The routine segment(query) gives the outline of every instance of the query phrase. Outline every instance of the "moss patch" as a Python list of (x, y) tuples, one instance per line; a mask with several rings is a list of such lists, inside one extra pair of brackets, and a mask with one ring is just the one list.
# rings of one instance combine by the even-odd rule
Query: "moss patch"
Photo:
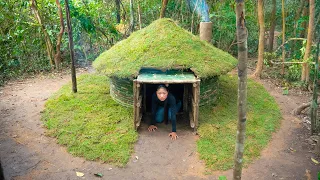
[[(232, 168), (234, 159), (235, 141), (237, 129), (237, 77), (225, 75), (220, 78), (220, 91), (221, 93), (217, 102), (217, 106), (213, 107), (204, 106), (200, 108), (200, 125), (198, 131), (201, 139), (197, 142), (197, 146), (201, 159), (205, 160), (207, 167), (212, 170), (226, 170)], [(274, 99), (264, 88), (263, 86), (249, 79), (248, 82), (248, 101), (247, 124), (244, 158), (245, 164), (247, 164), (260, 155), (261, 150), (265, 147), (271, 138), (271, 134), (280, 126), (281, 114), (279, 108)]]
[(237, 60), (229, 54), (221, 50), (216, 48), (208, 43), (199, 39), (199, 37), (193, 35), (189, 32), (176, 25), (174, 21), (170, 19), (163, 18), (155, 21), (147, 27), (141, 30), (135, 32), (128, 38), (118, 43), (108, 50), (103, 53), (94, 61), (93, 65), (98, 71), (110, 76), (115, 76), (125, 78), (136, 77), (141, 67), (152, 67), (162, 69), (171, 69), (180, 68), (187, 69), (191, 68), (199, 77), (203, 78), (212, 77), (216, 75), (224, 74), (228, 72), (237, 65)]
[(43, 115), (43, 119), (48, 130), (48, 135), (57, 138), (59, 144), (65, 145), (70, 153), (76, 156), (80, 156), (90, 160), (99, 160), (120, 166), (125, 165), (128, 161), (133, 150), (134, 143), (137, 139), (137, 133), (134, 131), (132, 123), (132, 109), (123, 107), (112, 100), (109, 94), (109, 84), (106, 76), (88, 75), (84, 75), (78, 78), (78, 93), (74, 94), (71, 91), (71, 84), (65, 85), (53, 96), (46, 102), (45, 109)]

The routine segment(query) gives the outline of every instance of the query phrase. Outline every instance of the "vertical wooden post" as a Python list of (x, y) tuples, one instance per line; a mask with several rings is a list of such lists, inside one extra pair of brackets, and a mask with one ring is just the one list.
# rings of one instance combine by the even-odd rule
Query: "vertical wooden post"
[(188, 85), (190, 84), (184, 84), (184, 88), (183, 103), (183, 113), (186, 114), (188, 113), (188, 98), (189, 100)]
[(198, 125), (199, 112), (200, 92), (200, 79), (196, 84), (195, 82), (196, 87), (195, 88), (195, 101), (194, 114), (195, 112), (194, 117), (194, 125), (195, 123), (194, 131), (196, 134)]
[(134, 109), (134, 129), (137, 130), (140, 125), (141, 119), (142, 118), (141, 113), (142, 97), (141, 95), (140, 97), (140, 94), (141, 84), (139, 83), (135, 80), (133, 82), (134, 103), (133, 107)]
[(197, 132), (198, 122), (199, 113), (200, 89), (200, 80), (196, 81), (198, 82), (193, 83), (192, 88), (191, 105), (191, 110), (189, 114), (190, 122), (190, 126), (195, 129), (194, 130), (195, 134)]
[(67, 20), (68, 33), (69, 39), (69, 45), (71, 61), (71, 67), (72, 85), (72, 89), (75, 94), (77, 91), (76, 73), (75, 68), (74, 48), (73, 41), (72, 31), (72, 27), (70, 19), (70, 13), (68, 0), (65, 0), (65, 5)]
[(317, 51), (315, 59), (314, 57), (315, 66), (315, 70), (313, 86), (313, 98), (311, 106), (311, 135), (315, 134), (315, 133), (319, 132), (319, 123), (317, 120), (317, 112), (318, 104), (317, 100), (318, 96), (317, 92), (318, 90), (317, 83), (318, 85), (318, 74), (319, 68), (318, 64), (319, 56), (319, 52), (320, 46), (319, 48), (320, 40), (320, 33), (319, 31), (319, 36), (317, 46)]
[(143, 112), (146, 113), (147, 112), (146, 105), (146, 96), (147, 98), (146, 93), (146, 85), (144, 82), (143, 87), (143, 108), (144, 108)]
[(133, 95), (134, 101), (133, 105), (134, 117), (134, 122), (133, 120), (134, 125), (134, 129), (137, 130), (136, 124), (137, 122), (137, 114), (139, 114), (137, 110), (137, 106), (135, 105), (137, 105), (139, 94), (138, 96), (137, 89), (137, 82), (135, 79), (133, 82)]

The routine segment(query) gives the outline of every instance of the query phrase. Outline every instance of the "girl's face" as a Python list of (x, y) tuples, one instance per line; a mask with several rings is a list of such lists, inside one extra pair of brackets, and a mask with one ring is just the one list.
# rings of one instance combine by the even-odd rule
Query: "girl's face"
[(165, 101), (168, 95), (168, 91), (164, 88), (159, 88), (161, 89), (158, 89), (156, 93), (159, 100), (161, 101)]

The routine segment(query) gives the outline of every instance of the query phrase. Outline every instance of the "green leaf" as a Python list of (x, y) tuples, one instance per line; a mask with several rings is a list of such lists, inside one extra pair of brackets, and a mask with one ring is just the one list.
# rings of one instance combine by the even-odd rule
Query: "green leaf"
[(101, 173), (95, 173), (94, 175), (98, 177), (103, 177), (103, 174)]
[(227, 180), (226, 176), (219, 176), (219, 180)]
[(288, 95), (289, 94), (289, 90), (288, 89), (284, 89), (283, 91), (283, 95)]

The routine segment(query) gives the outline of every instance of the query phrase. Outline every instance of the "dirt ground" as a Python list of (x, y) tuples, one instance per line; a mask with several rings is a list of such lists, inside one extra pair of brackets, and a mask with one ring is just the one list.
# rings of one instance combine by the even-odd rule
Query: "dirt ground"
[[(101, 179), (178, 179), (217, 179), (221, 175), (225, 175), (228, 179), (232, 179), (232, 170), (217, 172), (207, 175), (204, 163), (198, 157), (196, 149), (196, 141), (198, 137), (193, 134), (191, 129), (185, 128), (178, 132), (179, 137), (178, 141), (171, 141), (168, 137), (170, 127), (162, 125), (156, 133), (150, 133), (146, 131), (146, 125), (143, 125), (139, 132), (139, 138), (135, 147), (135, 151), (126, 167), (120, 168), (99, 162), (87, 161), (82, 158), (74, 157), (67, 152), (66, 148), (57, 144), (56, 139), (45, 136), (45, 129), (40, 119), (45, 101), (64, 84), (71, 80), (70, 75), (56, 75), (52, 77), (38, 77), (12, 82), (0, 89), (0, 157), (6, 179), (37, 179), (41, 180), (72, 179), (100, 179), (93, 174), (100, 173), (104, 175)], [(312, 146), (310, 142), (307, 128), (301, 119), (292, 115), (291, 111), (302, 103), (309, 100), (310, 95), (297, 91), (293, 92), (289, 91), (289, 95), (282, 95), (282, 89), (277, 87), (271, 82), (267, 80), (260, 81), (276, 100), (280, 107), (283, 115), (281, 127), (273, 136), (271, 141), (260, 157), (243, 170), (243, 180), (269, 179), (307, 179), (306, 170), (311, 171), (310, 175), (315, 179), (320, 167), (311, 161), (311, 157), (317, 159), (311, 152)], [(84, 177), (77, 177), (76, 172), (84, 172)]]

